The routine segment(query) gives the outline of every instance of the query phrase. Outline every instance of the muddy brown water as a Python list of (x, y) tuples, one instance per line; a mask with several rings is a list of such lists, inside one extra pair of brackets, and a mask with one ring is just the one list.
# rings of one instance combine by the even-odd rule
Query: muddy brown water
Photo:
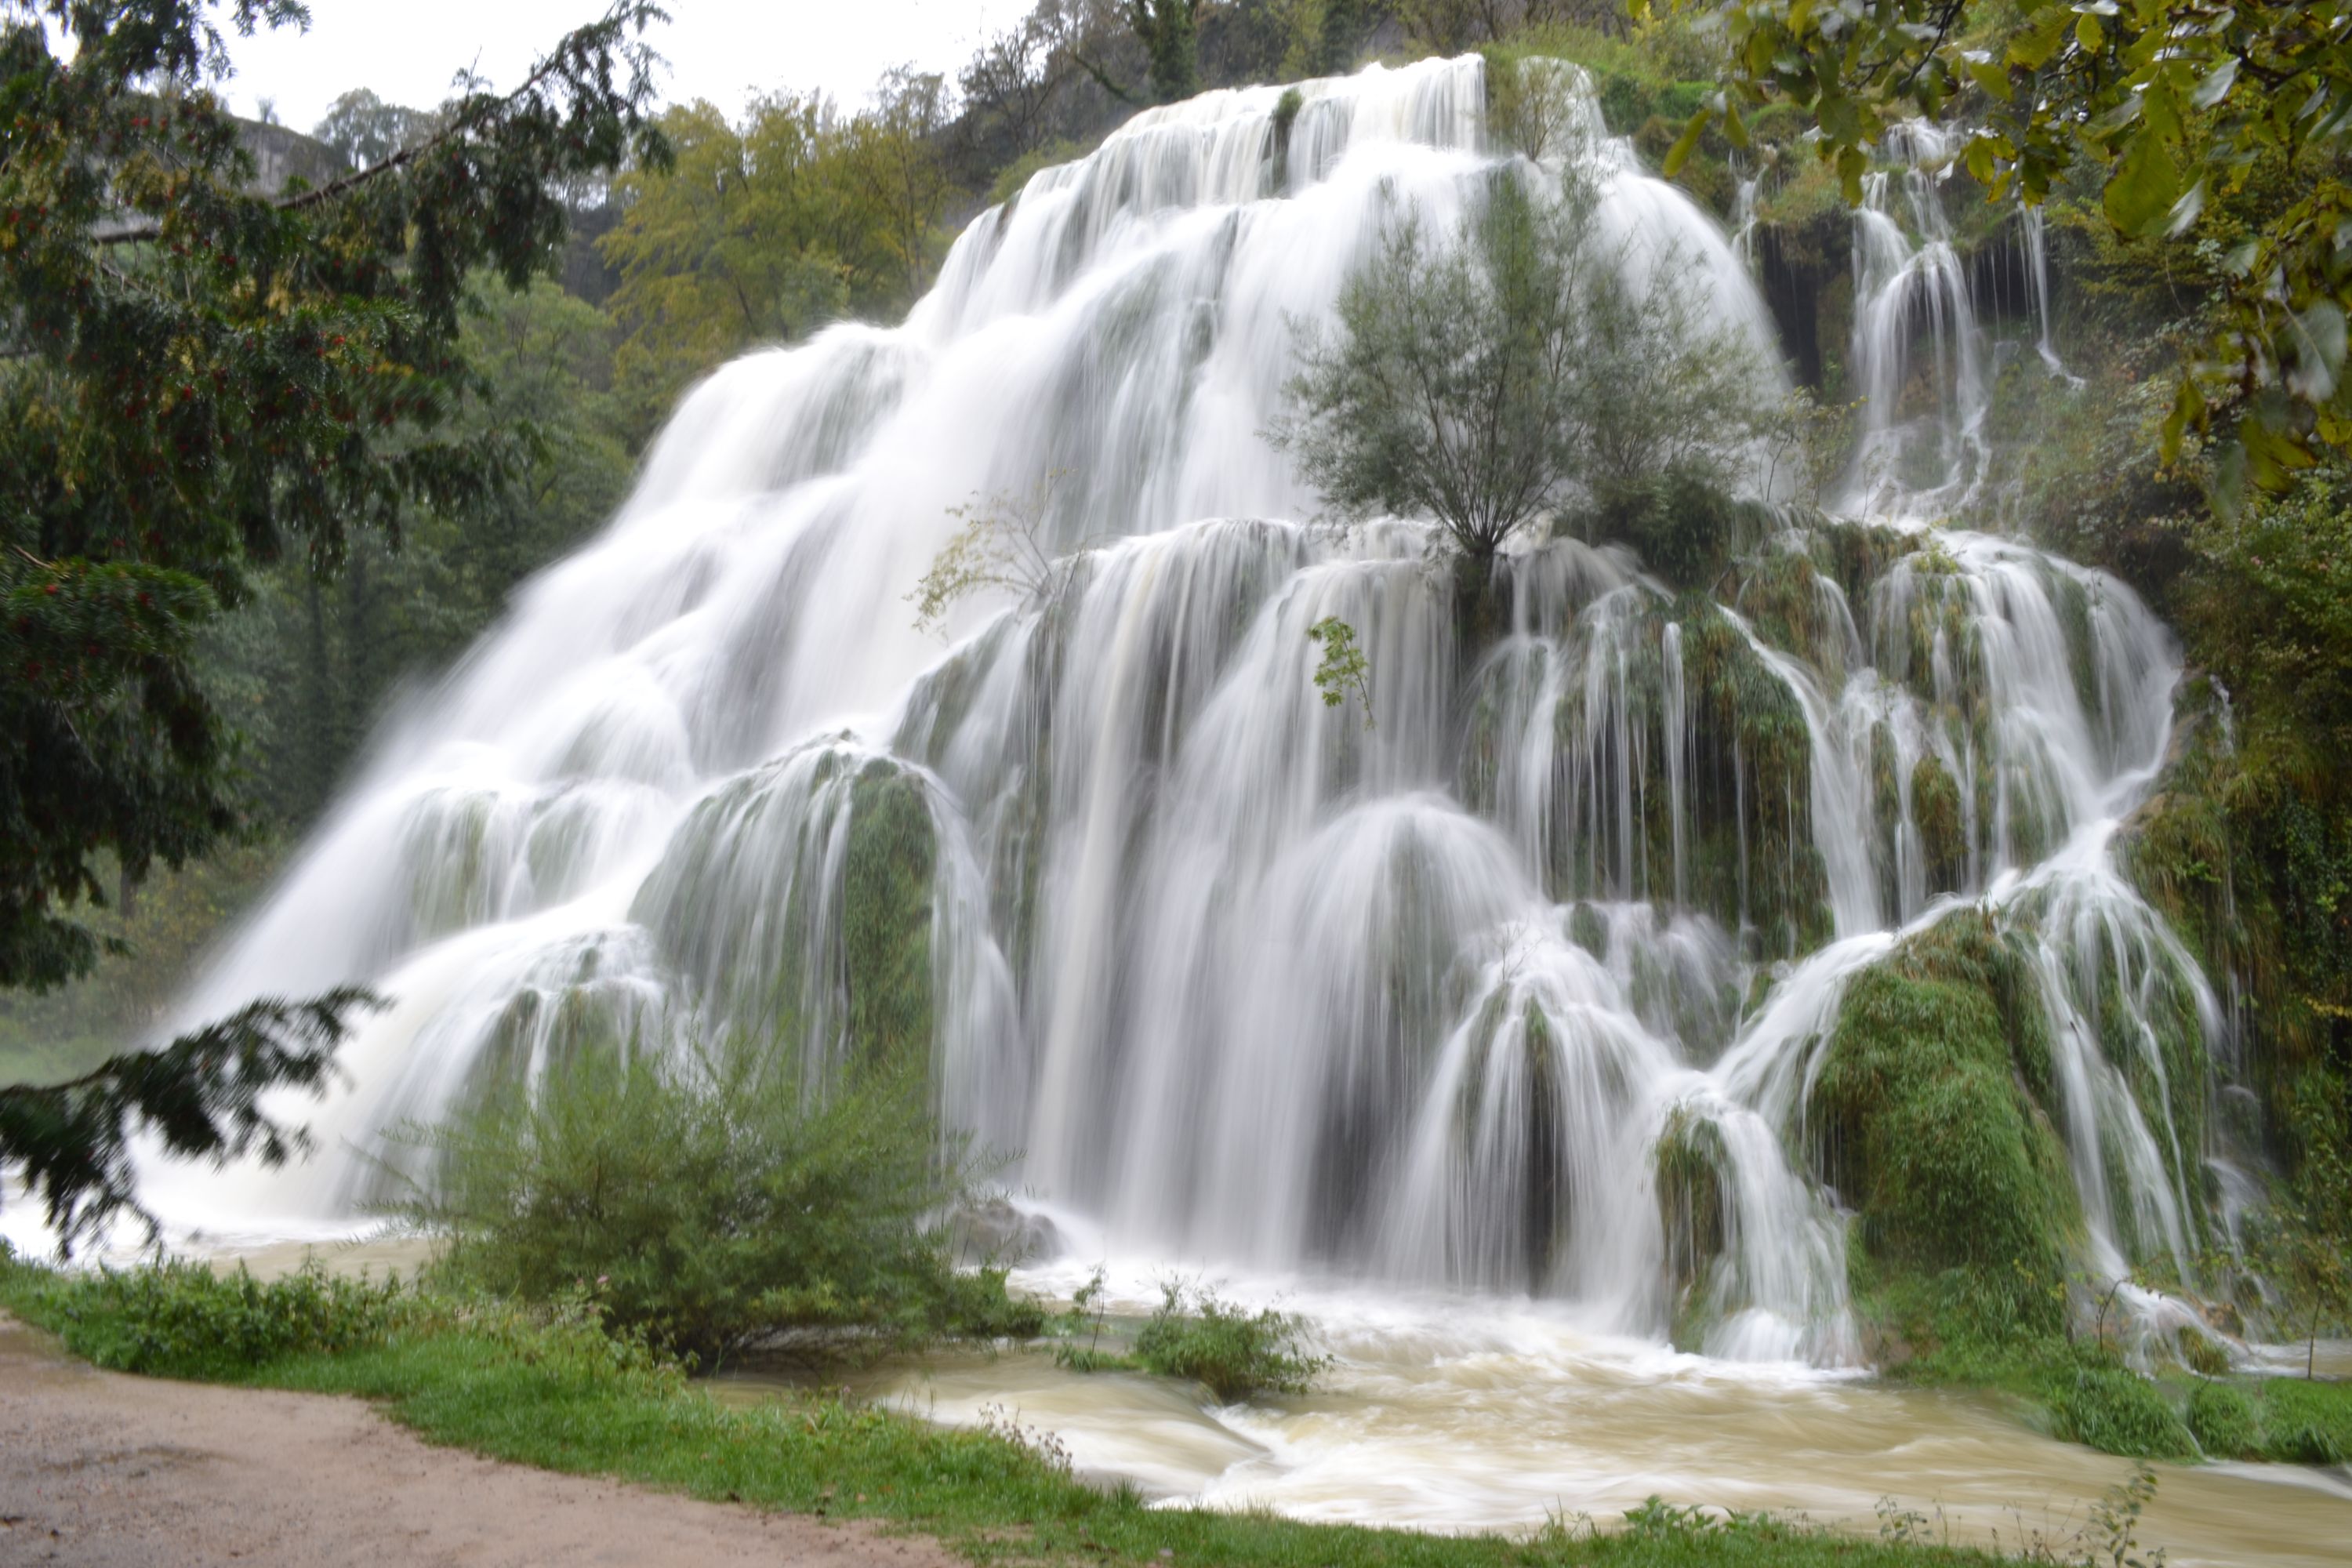
[[(1267, 1507), (1298, 1518), (1460, 1531), (1532, 1528), (1552, 1518), (1608, 1527), (1654, 1494), (1678, 1504), (1769, 1510), (1869, 1535), (1899, 1531), (1960, 1542), (2079, 1552), (2088, 1542), (2094, 1507), (2133, 1473), (2133, 1463), (2038, 1433), (2014, 1406), (1992, 1396), (1912, 1389), (1790, 1366), (1743, 1366), (1599, 1337), (1532, 1306), (1489, 1302), (1369, 1300), (1341, 1295), (1294, 1297), (1333, 1360), (1310, 1394), (1217, 1408), (1204, 1390), (1127, 1373), (1072, 1373), (1038, 1352), (934, 1353), (871, 1368), (848, 1378), (853, 1393), (940, 1422), (1011, 1424), (1056, 1436), (1083, 1471), (1133, 1479), (1158, 1500), (1226, 1508)], [(2138, 1533), (2142, 1548), (2164, 1547), (2170, 1563), (2343, 1568), (2352, 1562), (2352, 1473), (2301, 1466), (2157, 1465), (2158, 1492)], [(795, 1374), (751, 1371), (721, 1380), (722, 1397), (758, 1400)], [(1111, 1334), (1139, 1322), (1149, 1302), (1136, 1291), (1114, 1299)], [(2350, 1346), (2327, 1346), (2340, 1366)]]

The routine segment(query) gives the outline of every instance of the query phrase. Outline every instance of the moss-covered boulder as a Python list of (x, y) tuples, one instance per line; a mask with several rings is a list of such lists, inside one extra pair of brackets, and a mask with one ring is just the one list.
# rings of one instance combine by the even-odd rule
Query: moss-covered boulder
[[(2063, 1148), (2036, 1093), (2049, 1074), (2046, 1029), (2023, 963), (1988, 925), (1964, 915), (1914, 941), (1849, 984), (1808, 1109), (1825, 1176), (1860, 1215), (1858, 1240), (1885, 1279), (1918, 1281), (1957, 1271), (1937, 1299), (1994, 1339), (2052, 1333), (2063, 1325), (2066, 1246), (2079, 1216)], [(1960, 1330), (1954, 1322), (1905, 1324), (1906, 1338), (1933, 1340)]]
[(638, 896), (632, 915), (653, 933), (663, 959), (687, 980), (709, 1022), (772, 1037), (815, 1071), (889, 1067), (919, 1070), (929, 1062), (932, 1030), (932, 896), (937, 848), (926, 775), (893, 759), (823, 742), (733, 780), (702, 802), (682, 825)]

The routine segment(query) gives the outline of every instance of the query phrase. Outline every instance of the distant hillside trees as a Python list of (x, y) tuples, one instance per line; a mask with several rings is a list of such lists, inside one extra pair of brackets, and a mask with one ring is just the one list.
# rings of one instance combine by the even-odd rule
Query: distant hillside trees
[(675, 153), (674, 164), (629, 170), (614, 184), (623, 216), (600, 247), (621, 279), (609, 305), (623, 331), (617, 372), (641, 435), (666, 414), (685, 384), (751, 345), (794, 340), (835, 319), (896, 312), (922, 290), (945, 245), (937, 223), (953, 189), (940, 150), (947, 118), (940, 79), (901, 71), (887, 76), (865, 110), (845, 117), (819, 95), (780, 94), (756, 100), (739, 124), (703, 100), (667, 110), (659, 123)]

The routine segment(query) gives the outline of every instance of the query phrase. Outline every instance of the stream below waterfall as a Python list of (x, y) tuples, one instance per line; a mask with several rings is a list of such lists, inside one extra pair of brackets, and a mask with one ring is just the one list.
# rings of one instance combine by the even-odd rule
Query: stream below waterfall
[[(1454, 1531), (1520, 1530), (1584, 1514), (1603, 1529), (1654, 1494), (1672, 1503), (1803, 1516), (1816, 1523), (1874, 1536), (1909, 1515), (1924, 1538), (2071, 1554), (2103, 1495), (2131, 1475), (2134, 1463), (2040, 1435), (1996, 1395), (1913, 1389), (1789, 1363), (1736, 1363), (1591, 1331), (1552, 1304), (1306, 1283), (1218, 1279), (1233, 1299), (1304, 1313), (1332, 1363), (1309, 1394), (1216, 1408), (1201, 1391), (1136, 1373), (1066, 1372), (1044, 1350), (939, 1353), (887, 1363), (848, 1378), (854, 1394), (924, 1417), (963, 1425), (994, 1418), (1057, 1436), (1079, 1470), (1133, 1481), (1156, 1499), (1238, 1509), (1267, 1507), (1305, 1519)], [(2165, 1464), (2139, 1539), (2175, 1564), (2341, 1565), (2352, 1537), (2352, 1468)], [(1108, 1276), (1111, 1329), (1139, 1324), (1159, 1300), (1152, 1268), (1129, 1264)], [(1089, 1272), (1068, 1264), (1016, 1272), (1015, 1287), (1066, 1297)], [(719, 1380), (721, 1398), (750, 1403), (788, 1376), (736, 1372)], [(2352, 1370), (2352, 1342), (2322, 1345), (2323, 1372)]]

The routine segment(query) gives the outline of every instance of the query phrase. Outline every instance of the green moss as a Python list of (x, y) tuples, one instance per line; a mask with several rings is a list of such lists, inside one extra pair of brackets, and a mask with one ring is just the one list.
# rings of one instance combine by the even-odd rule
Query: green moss
[(1657, 1196), (1666, 1245), (1669, 1284), (1675, 1297), (1674, 1342), (1679, 1349), (1696, 1350), (1705, 1327), (1696, 1320), (1703, 1283), (1726, 1242), (1724, 1190), (1727, 1156), (1717, 1123), (1679, 1104), (1671, 1110), (1653, 1151)]
[(1913, 768), (1911, 784), (1913, 820), (1919, 836), (1928, 895), (1958, 890), (1965, 882), (1968, 854), (1967, 830), (1958, 783), (1940, 761), (1932, 754), (1922, 754)]
[(862, 771), (852, 790), (850, 824), (845, 862), (841, 916), (848, 1022), (853, 1050), (866, 1067), (911, 1066), (929, 1062), (932, 1038), (931, 901), (936, 848), (933, 826), (923, 787), (913, 775), (878, 758)]
[(1280, 191), (1287, 165), (1287, 153), (1292, 130), (1304, 103), (1303, 93), (1294, 86), (1285, 89), (1278, 100), (1271, 118), (1270, 156), (1272, 163), (1269, 184), (1277, 195)]
[(1580, 901), (1572, 908), (1569, 922), (1569, 939), (1597, 958), (1606, 961), (1609, 956), (1611, 942), (1608, 926), (1599, 910), (1590, 902)]
[(1958, 1269), (1990, 1302), (1983, 1319), (2012, 1338), (2053, 1332), (2061, 1326), (2066, 1241), (2078, 1218), (2063, 1153), (2046, 1117), (2026, 1090), (2025, 1056), (2036, 1049), (2019, 962), (1990, 931), (1938, 930), (1850, 983), (1808, 1111), (1822, 1138), (1826, 1175), (1860, 1215), (1859, 1241), (1893, 1275), (1934, 1276)]

